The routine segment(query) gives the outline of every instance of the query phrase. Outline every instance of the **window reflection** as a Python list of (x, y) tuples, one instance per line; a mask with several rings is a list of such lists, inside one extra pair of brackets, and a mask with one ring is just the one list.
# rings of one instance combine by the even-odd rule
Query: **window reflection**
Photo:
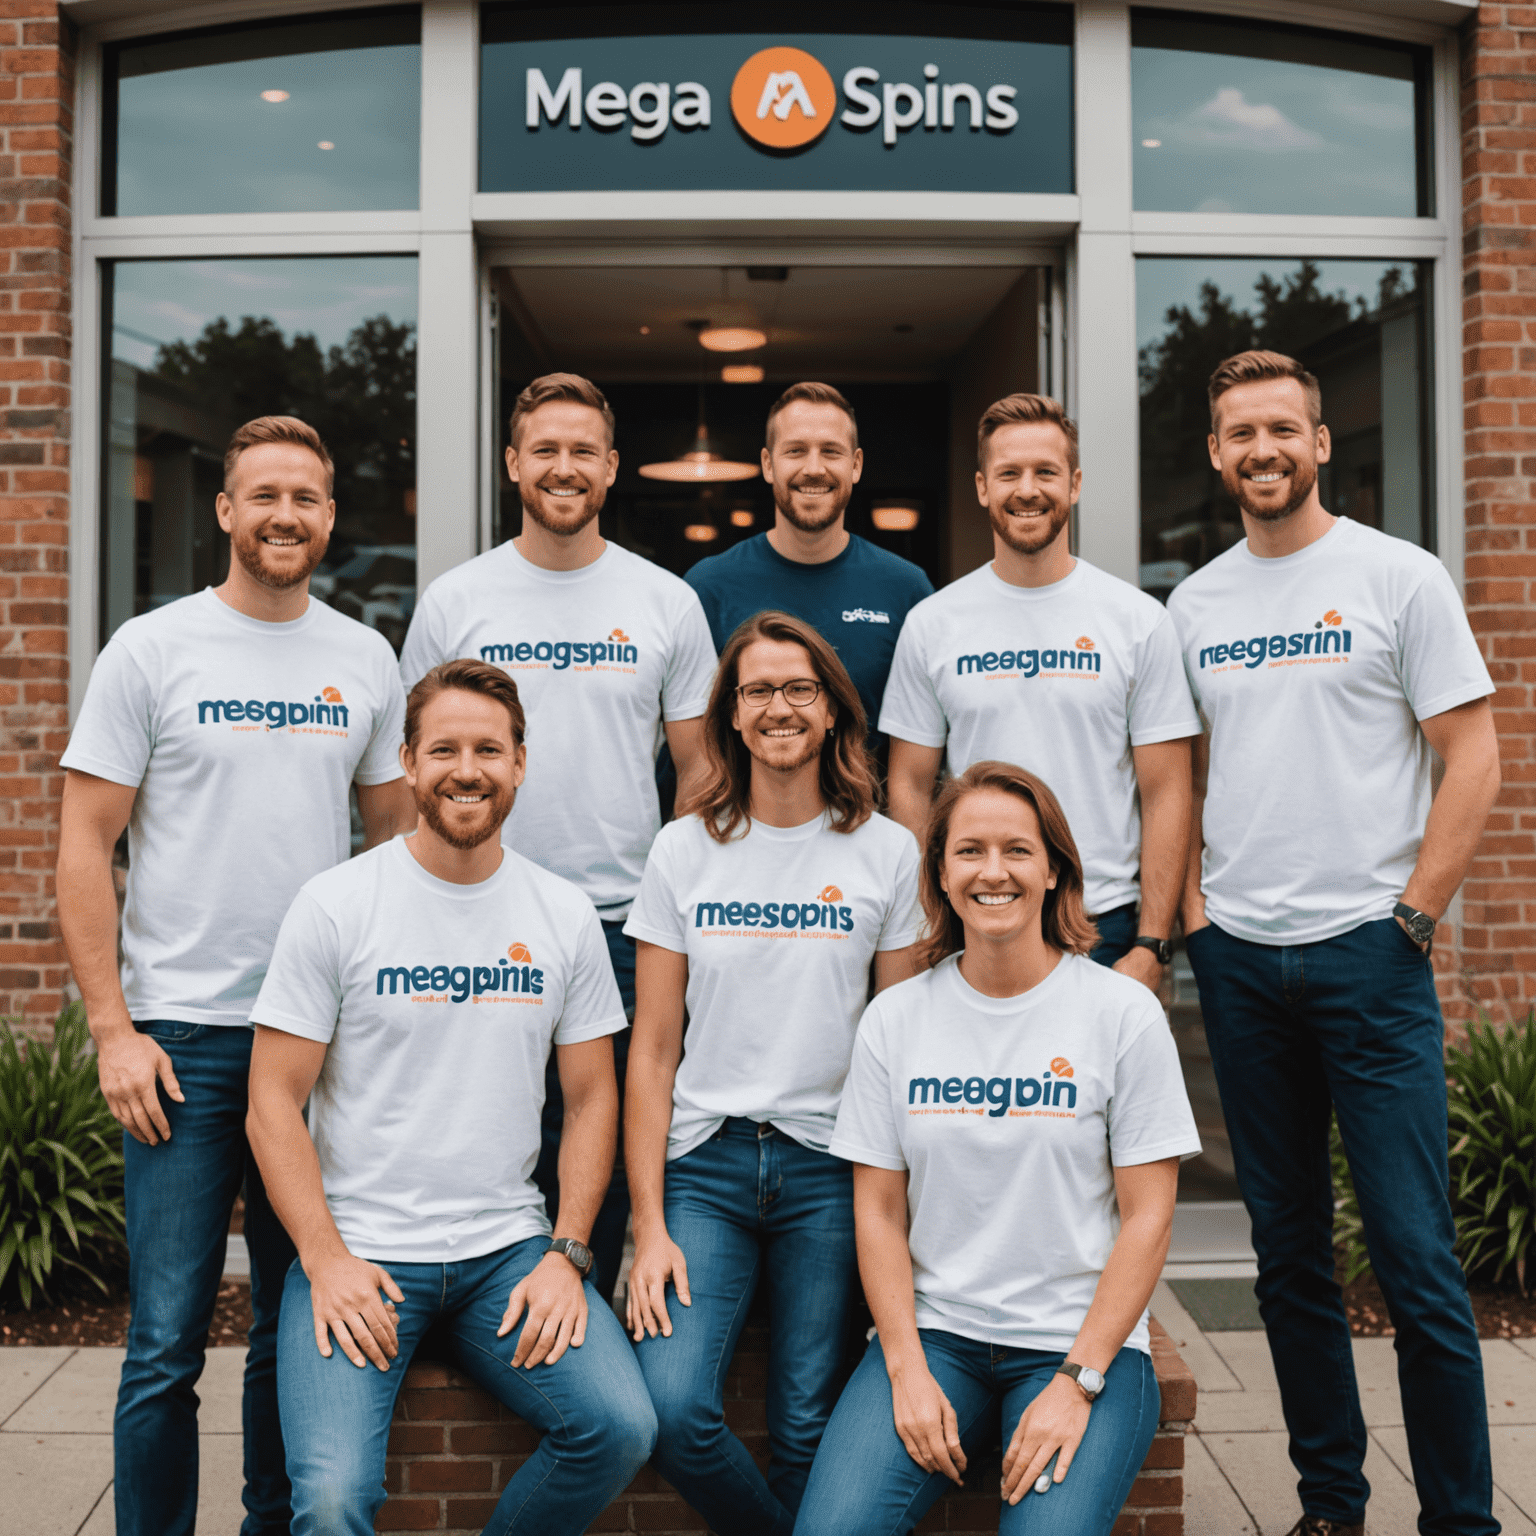
[(401, 645), (415, 600), (415, 399), (417, 275), (413, 256), (120, 262), (108, 269), (107, 312), (112, 338), (110, 388), (104, 392), (103, 641), (125, 620), (225, 578), (230, 550), (214, 514), (226, 444), (236, 426), (260, 414), (295, 414), (317, 427), (335, 459), (337, 517), (328, 552), (312, 579), (312, 592)]
[(1141, 586), (1164, 599), (1178, 581), (1244, 537), (1240, 515), (1209, 462), (1207, 380), (1221, 359), (1253, 346), (1298, 356), (1318, 377), (1333, 447), (1331, 462), (1318, 469), (1323, 506), (1399, 537), (1433, 548), (1433, 516), (1429, 422), (1428, 267), (1409, 262), (1151, 258), (1136, 262), (1140, 398)]
[(199, 32), (113, 45), (107, 49), (103, 215), (130, 215), (416, 208), (419, 198), (420, 18), (413, 8)]
[(1429, 50), (1296, 29), (1150, 12), (1132, 13), (1134, 204), (1140, 210), (1402, 216), (1431, 212), (1427, 175)]

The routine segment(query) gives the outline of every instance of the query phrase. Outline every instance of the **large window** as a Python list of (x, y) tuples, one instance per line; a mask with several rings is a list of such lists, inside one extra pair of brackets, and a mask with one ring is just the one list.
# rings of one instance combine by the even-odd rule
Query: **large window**
[(1415, 216), (1432, 212), (1428, 146), (1429, 49), (1223, 19), (1138, 11), (1132, 17), (1132, 55), (1135, 207), (1146, 210), (1270, 214)]
[(103, 215), (127, 215), (416, 208), (419, 196), (420, 16), (414, 7), (186, 34), (116, 45), (105, 51), (105, 163), (101, 180)]
[(1332, 459), (1318, 470), (1320, 496), (1327, 509), (1432, 549), (1434, 528), (1427, 263), (1349, 260), (1304, 261), (1194, 258), (1141, 258), (1136, 265), (1140, 375), (1141, 585), (1164, 598), (1178, 581), (1244, 537), (1240, 515), (1208, 458), (1207, 379), (1221, 359), (1252, 346), (1271, 349), (1300, 358), (1321, 380), (1324, 419), (1332, 438)]
[(237, 425), (263, 414), (295, 414), (318, 428), (335, 459), (337, 518), (327, 555), (312, 580), (312, 590), (342, 611), (380, 630), (399, 648), (415, 599), (416, 257), (364, 257), (127, 261), (109, 267), (110, 376), (103, 394), (102, 642), (126, 619), (224, 579), (230, 551), (214, 515), (226, 443)]

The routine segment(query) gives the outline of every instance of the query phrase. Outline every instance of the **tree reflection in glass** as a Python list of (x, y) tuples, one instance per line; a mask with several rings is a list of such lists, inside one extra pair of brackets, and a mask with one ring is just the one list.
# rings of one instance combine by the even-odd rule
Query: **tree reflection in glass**
[(1185, 576), (1243, 538), (1240, 515), (1209, 462), (1207, 380), (1221, 359), (1254, 346), (1300, 358), (1321, 380), (1324, 418), (1333, 437), (1333, 458), (1319, 473), (1321, 495), (1326, 508), (1429, 547), (1433, 525), (1428, 422), (1427, 273), (1411, 262), (1142, 258), (1137, 262), (1140, 402), (1141, 586), (1163, 598)]

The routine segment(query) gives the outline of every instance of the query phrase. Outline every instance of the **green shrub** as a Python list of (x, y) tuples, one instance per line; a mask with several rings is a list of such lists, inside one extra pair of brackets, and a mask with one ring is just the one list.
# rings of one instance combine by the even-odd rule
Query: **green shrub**
[(1535, 1009), (1522, 1021), (1498, 1031), (1485, 1018), (1469, 1028), (1466, 1047), (1448, 1049), (1451, 1198), (1456, 1221), (1458, 1253), (1468, 1276), (1486, 1276), (1499, 1283), (1512, 1271), (1523, 1295), (1526, 1290), (1526, 1269), (1536, 1217), (1536, 1013)]
[[(1468, 1276), (1502, 1281), (1511, 1274), (1524, 1294), (1526, 1271), (1536, 1219), (1536, 1013), (1535, 1009), (1524, 1018), (1497, 1029), (1485, 1016), (1469, 1027), (1466, 1047), (1447, 1048), (1450, 1192), (1457, 1234), (1456, 1251)], [(1355, 1193), (1335, 1119), (1329, 1135), (1335, 1197), (1334, 1241), (1347, 1284), (1371, 1268)]]
[(0, 1020), (0, 1303), (18, 1297), (30, 1309), (35, 1294), (46, 1303), (50, 1289), (72, 1272), (107, 1292), (107, 1276), (121, 1264), (125, 1234), (121, 1132), (99, 1090), (95, 1056), (87, 1050), (88, 1034), (83, 1006), (75, 1002), (58, 1017), (52, 1049), (20, 1038)]

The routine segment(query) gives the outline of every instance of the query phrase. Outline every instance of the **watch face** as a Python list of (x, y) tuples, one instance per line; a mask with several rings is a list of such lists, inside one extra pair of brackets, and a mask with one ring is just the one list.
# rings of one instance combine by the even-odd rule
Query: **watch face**
[(1424, 915), (1418, 915), (1406, 920), (1406, 927), (1411, 937), (1418, 943), (1422, 944), (1428, 942), (1433, 936), (1436, 924), (1433, 920)]
[(1081, 1370), (1078, 1378), (1079, 1384), (1084, 1391), (1095, 1396), (1102, 1392), (1105, 1382), (1104, 1376), (1095, 1370), (1086, 1367)]
[(568, 1256), (576, 1266), (584, 1275), (591, 1268), (593, 1261), (593, 1255), (588, 1247), (573, 1240), (568, 1247)]

